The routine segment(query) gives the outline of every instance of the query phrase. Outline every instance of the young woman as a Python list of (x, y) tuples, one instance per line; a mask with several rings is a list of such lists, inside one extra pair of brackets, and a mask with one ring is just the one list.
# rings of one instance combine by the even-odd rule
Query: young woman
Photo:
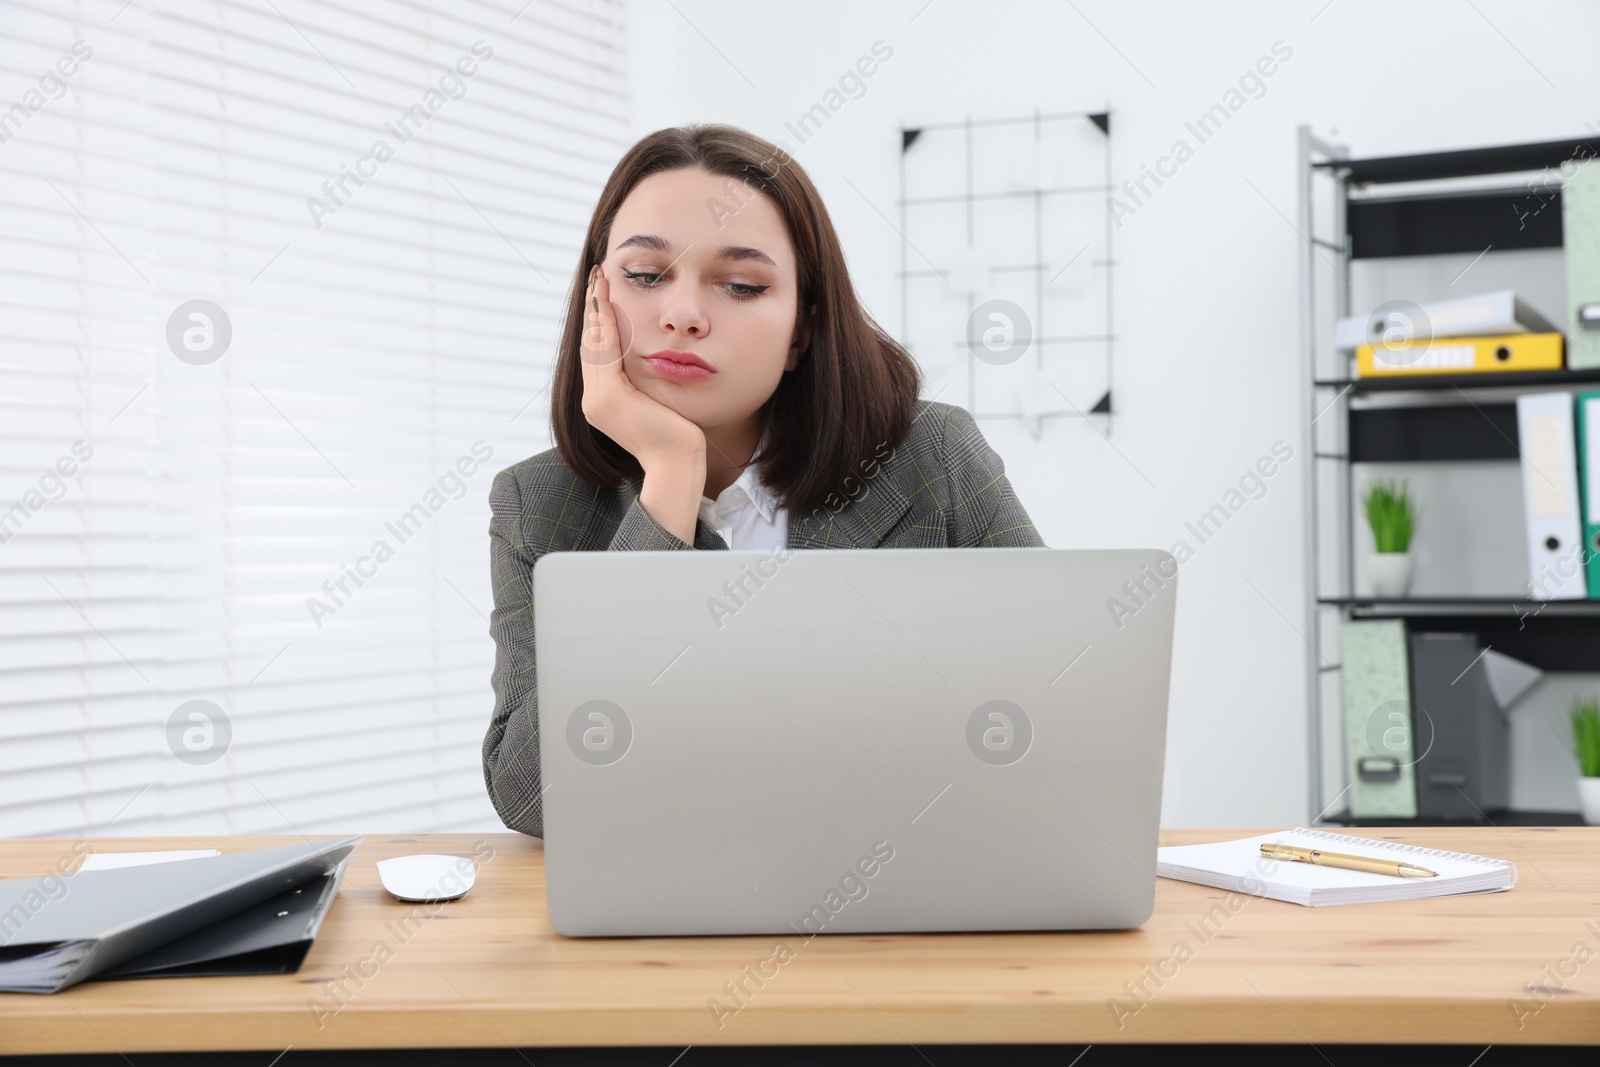
[(1044, 546), (1005, 476), (1001, 457), (985, 442), (968, 411), (918, 398), (920, 372), (909, 354), (874, 323), (857, 301), (834, 228), (812, 182), (790, 157), (764, 140), (727, 125), (704, 125), (660, 130), (639, 141), (619, 162), (600, 196), (586, 235), (554, 373), (552, 419), (556, 446), (497, 474), (490, 493), (495, 705), (482, 750), (485, 778), (493, 803), (507, 827), (542, 838), (532, 572), (542, 554), (558, 551)]

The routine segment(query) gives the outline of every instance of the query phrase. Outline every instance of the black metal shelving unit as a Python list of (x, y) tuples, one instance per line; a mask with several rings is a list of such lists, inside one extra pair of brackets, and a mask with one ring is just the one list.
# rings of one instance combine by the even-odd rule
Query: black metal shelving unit
[(1483, 373), (1466, 375), (1454, 374), (1398, 375), (1364, 379), (1356, 378), (1319, 379), (1312, 382), (1317, 388), (1349, 389), (1352, 395), (1393, 391), (1414, 392), (1464, 390), (1494, 390), (1544, 385), (1566, 386), (1600, 382), (1600, 367), (1574, 370)]
[[(1340, 665), (1323, 663), (1319, 650), (1326, 624), (1347, 618), (1404, 618), (1413, 631), (1474, 631), (1497, 649), (1547, 671), (1600, 671), (1600, 601), (1534, 601), (1520, 597), (1410, 597), (1386, 599), (1355, 595), (1353, 587), (1352, 464), (1389, 462), (1518, 461), (1515, 395), (1522, 392), (1600, 382), (1600, 369), (1484, 374), (1419, 374), (1356, 379), (1350, 355), (1334, 352), (1335, 367), (1319, 366), (1319, 353), (1328, 351), (1333, 323), (1318, 318), (1318, 266), (1335, 271), (1332, 318), (1350, 315), (1352, 261), (1364, 259), (1561, 247), (1563, 241), (1558, 169), (1566, 161), (1600, 155), (1600, 137), (1352, 160), (1346, 147), (1319, 140), (1304, 125), (1299, 131), (1300, 320), (1302, 357), (1303, 454), (1315, 457), (1305, 492), (1309, 800), (1311, 820), (1352, 825), (1452, 825), (1439, 820), (1352, 820), (1347, 811), (1325, 814), (1341, 795), (1325, 797), (1323, 766), (1323, 678)], [(1330, 476), (1335, 504), (1337, 590), (1322, 589), (1323, 544), (1319, 489)], [(1488, 814), (1482, 825), (1554, 825), (1580, 822), (1575, 813), (1510, 811)], [(1332, 237), (1318, 236), (1318, 180), (1332, 182)], [(1332, 443), (1318, 447), (1317, 422), (1330, 420)], [(1531, 173), (1545, 176), (1536, 184), (1512, 177)], [(1374, 394), (1383, 394), (1383, 403), (1363, 403)]]
[(1472, 821), (1435, 818), (1421, 818), (1408, 820), (1390, 819), (1353, 819), (1345, 809), (1323, 817), (1324, 822), (1354, 827), (1379, 827), (1400, 825), (1437, 827), (1454, 826), (1571, 826), (1584, 825), (1581, 815), (1575, 812), (1539, 811), (1528, 810), (1520, 811), (1511, 810), (1487, 812), (1484, 819)]

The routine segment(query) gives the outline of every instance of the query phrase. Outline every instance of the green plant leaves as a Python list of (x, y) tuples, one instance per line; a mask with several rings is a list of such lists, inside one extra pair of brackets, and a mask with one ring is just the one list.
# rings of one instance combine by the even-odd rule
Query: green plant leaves
[(1416, 510), (1407, 483), (1402, 480), (1387, 481), (1379, 480), (1369, 484), (1363, 494), (1363, 506), (1374, 537), (1375, 549), (1381, 553), (1402, 553), (1408, 551), (1412, 536)]
[(1580, 766), (1580, 774), (1585, 777), (1600, 777), (1600, 698), (1590, 697), (1576, 697), (1569, 708), (1572, 747)]

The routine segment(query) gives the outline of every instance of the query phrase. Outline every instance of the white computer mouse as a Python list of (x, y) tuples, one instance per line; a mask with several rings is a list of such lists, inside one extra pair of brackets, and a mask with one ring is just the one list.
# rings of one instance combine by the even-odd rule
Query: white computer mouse
[(433, 902), (453, 900), (462, 896), (474, 886), (476, 870), (472, 859), (462, 856), (423, 854), (397, 857), (380, 861), (376, 864), (383, 887), (399, 900), (407, 902)]

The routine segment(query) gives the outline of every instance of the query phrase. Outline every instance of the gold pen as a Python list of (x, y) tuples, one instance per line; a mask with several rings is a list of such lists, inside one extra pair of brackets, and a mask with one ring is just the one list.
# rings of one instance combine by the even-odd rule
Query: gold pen
[(1415, 878), (1436, 877), (1438, 872), (1408, 862), (1324, 851), (1281, 844), (1263, 843), (1259, 848), (1262, 856), (1276, 859), (1308, 863), (1399, 877)]

